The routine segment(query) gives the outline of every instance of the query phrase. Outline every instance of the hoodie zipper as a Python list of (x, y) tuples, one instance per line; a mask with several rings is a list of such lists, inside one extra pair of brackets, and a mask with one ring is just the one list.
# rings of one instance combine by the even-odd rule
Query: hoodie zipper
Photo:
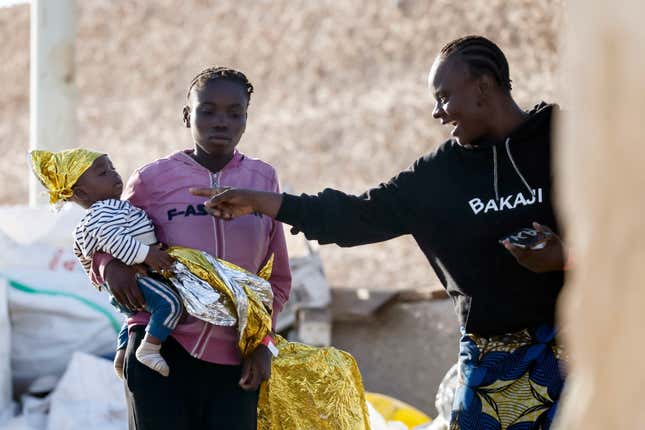
[[(215, 237), (215, 249), (216, 257), (224, 259), (224, 243), (222, 227), (221, 222), (218, 218), (211, 217), (213, 222)], [(212, 188), (220, 188), (220, 180), (221, 172), (209, 174), (210, 178), (210, 183)]]
[[(213, 252), (215, 257), (225, 259), (225, 244), (224, 231), (222, 221), (214, 217), (210, 217), (213, 223), (214, 233), (213, 237), (215, 241)], [(207, 171), (211, 188), (219, 188), (221, 185), (220, 181), (222, 174), (221, 170), (217, 172), (213, 173), (195, 161), (192, 157), (185, 153), (182, 153), (190, 163), (198, 167)]]
[[(208, 344), (216, 327), (216, 326), (209, 324), (205, 324), (197, 339), (197, 340), (190, 354), (199, 359), (203, 358)], [(212, 219), (214, 230), (214, 238), (215, 242), (214, 249), (215, 257), (225, 259), (225, 245), (224, 226), (222, 221), (214, 217), (209, 217)], [(208, 172), (210, 187), (221, 187), (221, 183), (222, 171), (214, 173)], [(195, 161), (193, 158), (186, 154), (184, 154), (191, 163), (205, 170), (205, 168)]]
[[(205, 324), (204, 329), (201, 333), (193, 349), (193, 352), (197, 358), (203, 358), (205, 351), (215, 326)], [(222, 251), (220, 249), (222, 240), (220, 240), (221, 234), (221, 228), (219, 220), (215, 217), (211, 217), (213, 223), (215, 244), (214, 250), (215, 252), (215, 257), (223, 258)], [(209, 172), (209, 181), (212, 188), (220, 186), (220, 172), (212, 173)]]

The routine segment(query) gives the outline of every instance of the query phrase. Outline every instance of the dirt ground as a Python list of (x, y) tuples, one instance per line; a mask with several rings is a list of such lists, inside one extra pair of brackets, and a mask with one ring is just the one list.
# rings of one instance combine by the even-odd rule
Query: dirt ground
[(408, 303), (397, 303), (387, 306), (380, 312), (376, 314), (374, 320), (361, 322), (338, 322), (333, 325), (332, 338), (333, 345), (351, 353), (356, 359), (362, 374), (365, 389), (395, 397), (416, 407), (432, 417), (436, 417), (435, 397), (438, 386), (448, 369), (457, 361), (458, 353), (459, 334), (457, 320), (450, 299), (437, 300)]
[[(246, 134), (239, 147), (245, 153), (265, 160), (277, 167), (284, 188), (294, 192), (315, 192), (328, 185), (356, 193), (385, 180), (445, 139), (450, 131), (431, 119), (432, 100), (426, 89), (426, 75), (435, 53), (449, 40), (470, 33), (480, 33), (496, 40), (509, 57), (515, 97), (527, 108), (540, 100), (558, 101), (553, 77), (557, 66), (557, 34), (562, 22), (562, 0), (475, 0), (464, 2), (445, 0), (314, 1), (300, 0), (160, 0), (155, 2), (96, 0), (79, 2), (79, 23), (75, 78), (78, 86), (79, 141), (69, 143), (108, 151), (125, 178), (137, 167), (171, 151), (192, 146), (179, 118), (188, 83), (199, 70), (208, 65), (229, 65), (243, 70), (255, 85)], [(29, 106), (29, 5), (0, 9), (0, 152), (0, 204), (26, 203)], [(400, 288), (427, 285), (435, 281), (427, 264), (411, 238), (401, 238), (388, 243), (341, 251), (335, 246), (324, 247), (322, 253), (328, 275), (333, 285)], [(295, 253), (300, 239), (290, 242)]]

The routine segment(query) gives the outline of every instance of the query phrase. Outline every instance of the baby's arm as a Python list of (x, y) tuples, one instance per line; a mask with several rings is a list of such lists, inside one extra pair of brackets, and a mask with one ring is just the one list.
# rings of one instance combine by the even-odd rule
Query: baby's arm
[(127, 207), (116, 208), (108, 204), (103, 204), (93, 208), (75, 230), (75, 241), (84, 258), (92, 258), (96, 253), (103, 252), (111, 255), (127, 265), (131, 265), (143, 262), (148, 252), (148, 247), (135, 239), (127, 233), (128, 221), (128, 211)]
[(113, 219), (108, 222), (102, 223), (90, 232), (96, 239), (96, 250), (108, 253), (119, 260), (128, 265), (132, 265), (144, 262), (149, 252), (149, 246), (143, 244), (131, 236), (127, 233), (125, 219), (119, 216), (119, 219)]
[[(150, 246), (145, 245), (134, 238), (127, 232), (133, 229), (128, 228), (137, 226), (129, 226), (128, 209), (116, 210), (112, 207), (101, 207), (94, 209), (93, 220), (87, 223), (85, 243), (92, 244), (92, 252), (102, 251), (109, 254), (118, 259), (127, 265), (145, 263), (154, 270), (168, 269), (172, 263), (172, 259), (166, 252), (162, 250), (160, 245)], [(149, 221), (146, 216), (137, 221), (142, 223), (144, 228)]]

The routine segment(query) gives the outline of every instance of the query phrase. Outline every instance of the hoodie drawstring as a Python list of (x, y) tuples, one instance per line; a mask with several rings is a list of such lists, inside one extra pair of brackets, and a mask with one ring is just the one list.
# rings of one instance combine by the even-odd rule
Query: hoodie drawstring
[(507, 138), (505, 142), (505, 146), (507, 154), (516, 172), (528, 190), (532, 197), (535, 197), (535, 193), (533, 189), (532, 189), (524, 177), (517, 166), (512, 156), (510, 149), (510, 138)]
[[(505, 143), (506, 152), (509, 159), (514, 169), (518, 176), (533, 198), (535, 197), (535, 192), (528, 183), (525, 178), (520, 171), (511, 153), (510, 148), (510, 138), (506, 138)], [(499, 183), (498, 172), (497, 151), (496, 146), (493, 146), (493, 158), (494, 180), (494, 186), (495, 196), (496, 200), (499, 200)]]
[(496, 201), (499, 201), (499, 197), (498, 178), (498, 173), (497, 154), (497, 150), (495, 146), (492, 146), (493, 152), (493, 159), (494, 181), (494, 187), (495, 197)]

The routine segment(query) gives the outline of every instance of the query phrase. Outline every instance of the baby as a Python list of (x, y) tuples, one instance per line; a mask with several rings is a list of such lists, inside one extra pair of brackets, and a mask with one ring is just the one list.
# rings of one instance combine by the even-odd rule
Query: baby
[[(168, 270), (174, 261), (161, 247), (156, 238), (153, 224), (144, 211), (120, 199), (123, 183), (107, 155), (79, 148), (55, 153), (37, 150), (30, 152), (34, 173), (48, 190), (51, 204), (58, 205), (69, 200), (88, 210), (74, 230), (74, 252), (85, 270), (89, 275), (93, 255), (98, 252), (107, 253), (128, 265), (144, 264), (141, 271), (145, 274), (136, 279), (145, 300), (145, 308), (151, 315), (145, 336), (135, 354), (138, 361), (164, 376), (169, 376), (169, 367), (160, 353), (161, 345), (176, 326), (182, 316), (183, 310), (180, 299), (175, 291), (157, 275), (147, 272)], [(128, 336), (127, 322), (125, 322), (119, 334), (114, 365), (117, 375), (123, 379), (123, 365)], [(122, 312), (130, 315), (134, 311), (121, 306), (112, 296), (111, 301)], [(99, 290), (104, 286), (109, 292), (109, 285), (95, 285)]]

